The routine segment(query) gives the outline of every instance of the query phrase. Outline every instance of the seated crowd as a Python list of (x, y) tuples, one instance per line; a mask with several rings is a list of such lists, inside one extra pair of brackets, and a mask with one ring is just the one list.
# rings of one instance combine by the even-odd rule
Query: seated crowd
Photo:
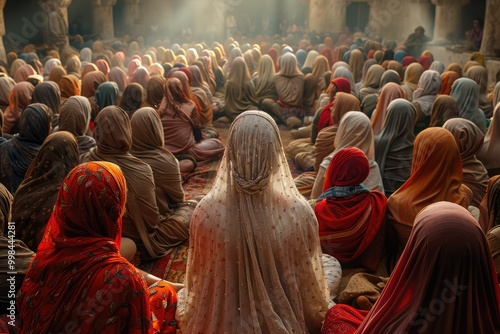
[[(341, 36), (335, 44), (330, 36), (315, 46), (306, 39), (295, 42), (258, 36), (252, 45), (229, 38), (225, 43), (145, 46), (136, 41), (107, 44), (99, 41), (77, 53), (62, 56), (51, 50), (44, 58), (29, 46), (21, 53), (10, 52), (0, 71), (0, 299), (0, 332), (34, 333), (368, 333), (500, 333), (500, 81), (490, 86), (483, 56), (476, 52), (467, 64), (443, 64), (428, 50), (415, 58), (407, 47), (354, 34)], [(139, 263), (161, 259), (178, 246), (189, 244), (185, 282), (169, 282), (138, 269)], [(205, 196), (191, 196), (184, 185), (198, 168), (209, 163), (219, 167), (211, 189)], [(10, 321), (9, 267), (9, 248), (15, 246), (16, 320)], [(280, 132), (293, 137), (284, 148)], [(223, 140), (218, 132), (229, 125), (228, 138)]]

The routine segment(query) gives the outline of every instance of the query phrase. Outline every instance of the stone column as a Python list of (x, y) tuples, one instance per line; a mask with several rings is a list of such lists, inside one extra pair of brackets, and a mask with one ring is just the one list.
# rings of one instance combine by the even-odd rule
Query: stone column
[(309, 30), (318, 32), (319, 33), (325, 32), (332, 33), (343, 31), (346, 24), (346, 16), (347, 0), (310, 0), (309, 9)]
[[(68, 30), (69, 25), (68, 18), (68, 8), (71, 4), (73, 0), (58, 0), (54, 2), (57, 3), (55, 4), (59, 7), (59, 11), (63, 16), (65, 21), (66, 27), (67, 32)], [(66, 57), (66, 55), (75, 52), (70, 46), (69, 42), (69, 38), (66, 38), (66, 45), (60, 50), (62, 59), (64, 61)]]
[(139, 5), (141, 2), (141, 0), (125, 0), (124, 11), (124, 15), (125, 33), (133, 37), (135, 37), (138, 33), (138, 25), (140, 18), (140, 9)]
[(93, 0), (93, 27), (94, 33), (100, 34), (103, 40), (112, 39), (114, 38), (114, 32), (113, 11), (112, 7), (115, 5), (117, 0)]
[(5, 61), (3, 62), (7, 63), (7, 60), (6, 53), (3, 41), (3, 37), (5, 36), (5, 30), (4, 13), (3, 13), (6, 2), (6, 0), (0, 0), (0, 60)]
[(57, 0), (56, 2), (66, 22), (66, 25), (69, 26), (68, 13), (68, 7), (71, 5), (72, 1), (73, 0)]
[(485, 56), (489, 57), (500, 56), (500, 54), (496, 55), (495, 50), (500, 50), (500, 0), (488, 0), (486, 6), (485, 21), (483, 34), (483, 38), (480, 52)]
[(458, 41), (461, 37), (462, 11), (462, 7), (468, 4), (470, 0), (432, 0), (433, 4), (436, 5), (436, 12), (434, 24), (433, 44), (444, 44), (451, 41)]

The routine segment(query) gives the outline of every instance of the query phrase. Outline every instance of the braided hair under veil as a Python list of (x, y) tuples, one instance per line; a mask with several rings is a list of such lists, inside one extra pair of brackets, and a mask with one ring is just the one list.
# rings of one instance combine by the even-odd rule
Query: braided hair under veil
[(247, 111), (237, 117), (230, 128), (227, 147), (212, 189), (194, 211), (190, 231), (190, 243), (185, 290), (187, 303), (185, 312), (181, 320), (182, 333), (210, 332), (215, 333), (268, 333), (319, 332), (328, 304), (329, 295), (322, 267), (317, 220), (312, 209), (296, 188), (287, 163), (277, 125), (269, 115), (260, 111)]

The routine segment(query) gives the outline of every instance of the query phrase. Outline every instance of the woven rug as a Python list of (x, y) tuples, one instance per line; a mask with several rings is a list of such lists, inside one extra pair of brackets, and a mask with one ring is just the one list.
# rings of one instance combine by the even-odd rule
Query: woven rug
[(155, 276), (174, 283), (184, 283), (185, 277), (189, 245), (189, 241), (173, 249), (164, 257), (151, 262), (143, 263), (139, 266), (141, 269)]

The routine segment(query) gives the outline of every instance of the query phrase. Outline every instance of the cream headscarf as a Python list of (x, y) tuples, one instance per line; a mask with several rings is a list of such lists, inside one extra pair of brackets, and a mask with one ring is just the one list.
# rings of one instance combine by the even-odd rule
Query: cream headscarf
[(190, 231), (190, 243), (185, 290), (187, 297), (186, 313), (180, 320), (182, 333), (319, 333), (327, 308), (328, 292), (322, 268), (317, 220), (311, 208), (295, 187), (282, 146), (278, 128), (271, 117), (260, 111), (249, 111), (238, 116), (231, 126), (227, 148), (212, 189), (195, 209)]

